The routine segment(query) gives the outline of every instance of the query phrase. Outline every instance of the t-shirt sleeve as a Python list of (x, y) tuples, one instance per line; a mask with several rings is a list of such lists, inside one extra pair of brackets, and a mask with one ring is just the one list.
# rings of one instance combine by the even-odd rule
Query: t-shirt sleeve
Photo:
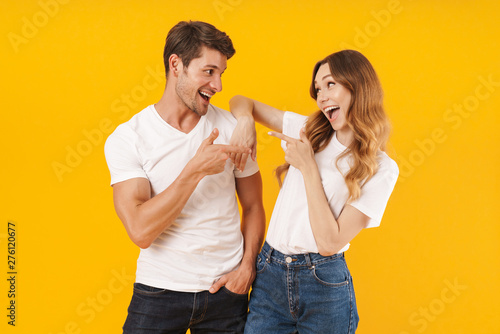
[(234, 175), (237, 178), (242, 178), (250, 176), (258, 172), (259, 171), (259, 167), (257, 162), (252, 160), (251, 157), (249, 157), (243, 171), (240, 171), (236, 169), (235, 168)]
[(349, 204), (359, 210), (370, 218), (366, 228), (378, 227), (380, 223), (388, 201), (396, 183), (399, 173), (398, 165), (391, 159), (387, 156), (385, 154), (380, 164), (378, 172), (361, 188), (361, 196), (356, 200), (350, 203)]
[(147, 176), (143, 169), (140, 157), (135, 144), (136, 134), (125, 125), (120, 125), (107, 139), (104, 147), (106, 160), (111, 176), (111, 185), (115, 184), (119, 182), (138, 177), (147, 178)]
[[(300, 130), (304, 127), (308, 117), (303, 115), (298, 114), (293, 112), (285, 111), (283, 118), (283, 134), (296, 139), (300, 139)], [(283, 150), (286, 150), (286, 143), (283, 139), (281, 142), (281, 146)]]

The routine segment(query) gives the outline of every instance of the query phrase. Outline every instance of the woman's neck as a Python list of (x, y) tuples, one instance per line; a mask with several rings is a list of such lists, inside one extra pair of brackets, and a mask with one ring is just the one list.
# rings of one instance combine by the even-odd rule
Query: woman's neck
[(354, 136), (353, 132), (349, 129), (347, 130), (342, 131), (340, 130), (336, 131), (336, 136), (338, 141), (343, 145), (347, 147), (350, 145), (354, 138)]

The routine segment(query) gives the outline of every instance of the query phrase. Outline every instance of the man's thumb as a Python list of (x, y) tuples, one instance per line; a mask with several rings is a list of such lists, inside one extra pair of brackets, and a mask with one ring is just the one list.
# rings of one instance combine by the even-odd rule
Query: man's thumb
[(212, 293), (212, 294), (217, 292), (221, 287), (225, 285), (225, 280), (222, 279), (222, 278), (213, 283), (212, 285), (209, 289), (209, 292)]
[(218, 129), (216, 127), (207, 138), (206, 138), (204, 142), (205, 146), (208, 145), (212, 145), (215, 139), (218, 137), (219, 133)]

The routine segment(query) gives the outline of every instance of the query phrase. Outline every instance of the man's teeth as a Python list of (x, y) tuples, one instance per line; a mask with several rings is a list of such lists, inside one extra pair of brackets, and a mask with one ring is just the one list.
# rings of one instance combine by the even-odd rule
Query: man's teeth
[(214, 95), (209, 95), (208, 93), (201, 91), (200, 90), (200, 94), (206, 96), (208, 98), (210, 98)]

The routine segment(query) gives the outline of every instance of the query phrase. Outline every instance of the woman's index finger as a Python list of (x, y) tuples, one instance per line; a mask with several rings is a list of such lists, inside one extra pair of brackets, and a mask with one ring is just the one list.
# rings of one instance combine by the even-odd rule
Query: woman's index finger
[(289, 143), (297, 140), (295, 139), (278, 132), (277, 132), (272, 131), (267, 133), (270, 135), (285, 141)]

